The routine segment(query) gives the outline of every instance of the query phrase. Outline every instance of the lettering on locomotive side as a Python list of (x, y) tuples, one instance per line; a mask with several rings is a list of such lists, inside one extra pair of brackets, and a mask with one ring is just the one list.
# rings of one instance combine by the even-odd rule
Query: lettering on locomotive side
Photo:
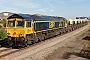
[(49, 22), (49, 28), (53, 28), (55, 25), (55, 23), (53, 22)]

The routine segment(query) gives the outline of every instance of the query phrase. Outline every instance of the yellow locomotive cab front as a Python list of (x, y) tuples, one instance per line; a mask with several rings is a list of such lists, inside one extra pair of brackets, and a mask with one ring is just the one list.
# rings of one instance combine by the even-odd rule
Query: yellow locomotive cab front
[(25, 33), (24, 26), (24, 22), (26, 21), (18, 20), (9, 20), (8, 19), (7, 24), (6, 30), (7, 28), (6, 32), (7, 30), (7, 35), (11, 37), (25, 37), (24, 34)]
[(30, 34), (34, 33), (33, 24), (33, 22), (30, 22), (29, 20), (29, 22), (22, 19), (15, 18), (15, 20), (13, 20), (9, 19), (7, 22), (6, 30), (7, 32), (7, 36), (18, 38), (22, 37), (25, 38), (26, 36), (26, 34)]

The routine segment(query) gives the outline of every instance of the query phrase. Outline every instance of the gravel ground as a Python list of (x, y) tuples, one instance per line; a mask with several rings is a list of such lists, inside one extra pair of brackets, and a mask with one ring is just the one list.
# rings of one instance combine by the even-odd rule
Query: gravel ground
[(64, 46), (55, 53), (51, 55), (46, 57), (45, 60), (86, 60), (88, 58), (84, 58), (84, 57), (79, 55), (81, 51), (85, 45), (88, 41), (83, 39), (85, 37), (89, 34), (87, 33), (90, 33), (90, 32), (87, 32), (85, 34), (78, 37), (66, 44), (66, 46)]

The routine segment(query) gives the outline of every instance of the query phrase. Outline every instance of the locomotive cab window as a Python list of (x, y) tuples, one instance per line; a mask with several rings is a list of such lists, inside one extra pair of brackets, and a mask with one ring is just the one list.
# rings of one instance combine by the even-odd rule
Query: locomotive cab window
[(24, 21), (17, 21), (17, 27), (24, 27)]
[(8, 27), (15, 27), (15, 21), (8, 21)]
[(29, 21), (27, 21), (26, 27), (31, 27), (31, 22)]

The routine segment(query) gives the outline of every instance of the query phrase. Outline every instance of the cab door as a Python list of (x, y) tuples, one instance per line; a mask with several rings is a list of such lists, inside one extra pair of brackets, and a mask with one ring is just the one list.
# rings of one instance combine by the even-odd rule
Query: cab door
[(26, 24), (26, 34), (31, 34), (35, 31), (33, 31), (33, 26), (31, 21), (27, 21)]

